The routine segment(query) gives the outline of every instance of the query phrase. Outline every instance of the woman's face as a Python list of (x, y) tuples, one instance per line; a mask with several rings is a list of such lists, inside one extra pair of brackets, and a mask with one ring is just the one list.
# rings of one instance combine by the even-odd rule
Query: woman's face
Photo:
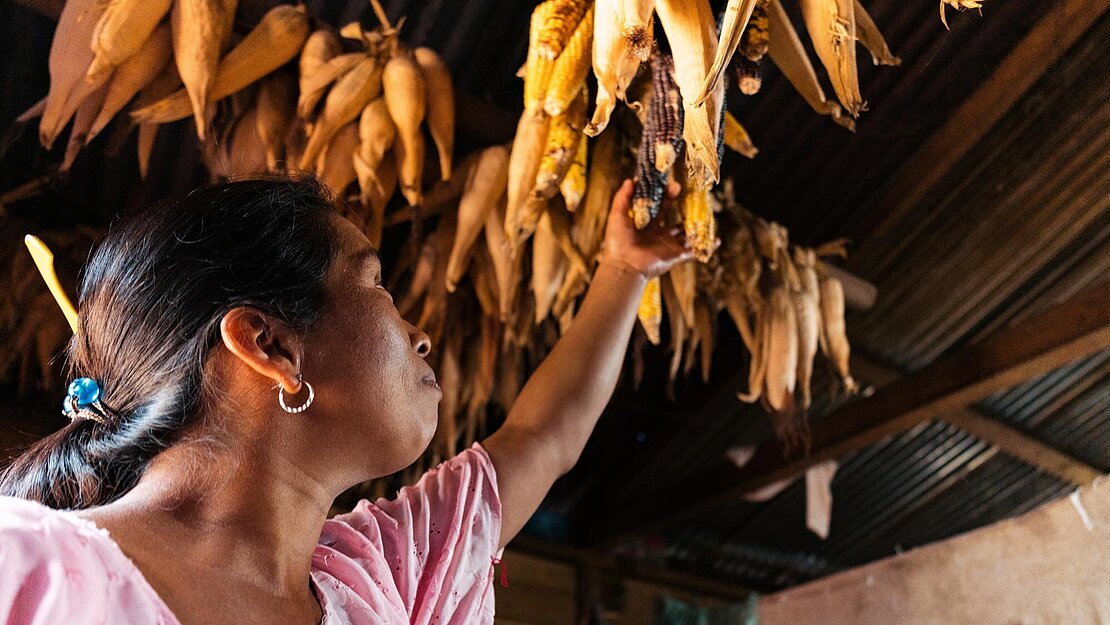
[[(320, 321), (306, 337), (304, 375), (313, 385), (317, 396), (309, 412), (325, 417), (330, 432), (320, 432), (330, 439), (329, 450), (337, 450), (344, 459), (354, 458), (359, 480), (389, 474), (410, 465), (428, 447), (438, 424), (438, 403), (442, 395), (431, 367), (424, 361), (431, 347), (428, 336), (400, 317), (391, 296), (382, 285), (382, 267), (366, 236), (348, 220), (335, 214), (334, 219), (340, 240), (339, 251), (327, 280), (329, 300)], [(292, 403), (308, 397), (303, 388)]]

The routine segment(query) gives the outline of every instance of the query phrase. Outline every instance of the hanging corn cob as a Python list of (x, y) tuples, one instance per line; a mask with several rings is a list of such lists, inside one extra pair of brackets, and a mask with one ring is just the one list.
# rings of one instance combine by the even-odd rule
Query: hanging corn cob
[(657, 51), (651, 60), (652, 76), (652, 97), (651, 112), (654, 135), (651, 139), (654, 145), (654, 167), (659, 172), (666, 172), (670, 170), (684, 146), (683, 133), (684, 112), (678, 87), (674, 80), (674, 64), (672, 55)]
[(661, 343), (662, 305), (661, 282), (659, 277), (654, 277), (647, 282), (638, 308), (637, 315), (641, 325), (651, 343), (657, 345)]
[(726, 112), (724, 124), (723, 139), (725, 145), (729, 148), (748, 158), (754, 158), (758, 152), (758, 148), (753, 144), (751, 139), (747, 132), (739, 122), (731, 114)]
[(756, 0), (729, 0), (725, 10), (721, 28), (720, 38), (715, 47), (715, 51), (712, 63), (694, 99), (697, 105), (704, 103), (712, 94), (741, 41), (746, 29), (751, 15), (756, 5)]
[(454, 145), (455, 113), (454, 93), (451, 79), (447, 66), (436, 52), (426, 47), (419, 47), (414, 50), (414, 58), (422, 73), (426, 86), (425, 99), (427, 111), (427, 123), (438, 152), (441, 181), (448, 181), (451, 177)]
[(563, 51), (559, 54), (552, 71), (544, 102), (544, 110), (549, 115), (556, 116), (563, 112), (583, 89), (591, 66), (591, 53), (593, 45), (594, 17), (594, 8), (591, 4), (585, 13)]
[(586, 176), (588, 161), (588, 139), (584, 136), (579, 140), (574, 159), (571, 163), (563, 180), (559, 186), (559, 190), (564, 200), (567, 211), (572, 213), (576, 211), (584, 196), (586, 185)]
[(595, 10), (592, 61), (593, 70), (598, 84), (594, 115), (585, 129), (587, 135), (596, 136), (604, 130), (618, 99), (624, 99), (626, 89), (636, 73), (640, 62), (628, 41), (619, 30), (623, 13), (621, 7), (623, 0), (595, 0)]
[(536, 174), (533, 195), (546, 199), (553, 197), (559, 191), (559, 186), (573, 162), (579, 144), (585, 140), (582, 130), (586, 122), (587, 93), (583, 89), (579, 95), (563, 113), (551, 119), (543, 155)]
[(856, 58), (854, 0), (800, 0), (803, 16), (816, 52), (826, 70), (840, 103), (851, 116), (858, 117), (867, 107), (859, 92)]

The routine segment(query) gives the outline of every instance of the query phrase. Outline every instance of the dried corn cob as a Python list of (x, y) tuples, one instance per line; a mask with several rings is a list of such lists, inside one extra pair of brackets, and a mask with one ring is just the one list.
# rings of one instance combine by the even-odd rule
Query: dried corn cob
[(63, 161), (59, 169), (63, 174), (69, 170), (81, 148), (86, 144), (87, 134), (101, 108), (109, 85), (104, 85), (89, 95), (75, 113)]
[(754, 158), (758, 152), (758, 148), (754, 146), (747, 132), (743, 127), (730, 113), (726, 113), (725, 117), (723, 139), (726, 146), (735, 151), (748, 158)]
[(374, 185), (378, 194), (384, 194), (384, 189), (376, 174), (376, 169), (383, 163), (386, 152), (392, 148), (396, 137), (396, 128), (388, 112), (384, 98), (376, 98), (365, 106), (360, 116), (359, 125), (360, 147), (355, 156), (362, 163), (356, 163), (356, 168), (360, 170), (360, 185), (365, 196), (368, 185)]
[(529, 32), (529, 48), (527, 54), (524, 82), (524, 105), (527, 112), (535, 113), (543, 108), (550, 76), (554, 68), (555, 61), (554, 57), (548, 57), (541, 53), (541, 40), (545, 25), (557, 9), (557, 0), (547, 0), (537, 6), (533, 12), (531, 18)]
[(455, 109), (454, 92), (450, 75), (447, 66), (436, 52), (427, 47), (419, 47), (414, 50), (414, 58), (425, 79), (426, 89), (425, 99), (427, 110), (427, 124), (438, 152), (441, 180), (446, 181), (451, 178), (455, 133)]
[(868, 107), (860, 96), (856, 60), (854, 0), (800, 0), (802, 13), (816, 52), (826, 70), (841, 105), (855, 118)]
[(818, 80), (816, 73), (794, 28), (780, 0), (769, 0), (767, 11), (769, 23), (769, 42), (768, 53), (776, 65), (799, 93), (817, 113), (831, 116), (834, 122), (853, 131), (855, 127), (854, 120), (844, 114), (838, 103), (828, 101)]
[(534, 230), (544, 207), (544, 202), (535, 202), (532, 192), (540, 162), (543, 156), (551, 119), (541, 113), (537, 115), (526, 112), (520, 118), (510, 154), (507, 210), (504, 226), (507, 239), (514, 252), (524, 243)]
[[(108, 5), (100, 0), (72, 0), (64, 4), (51, 45), (49, 61), (50, 86), (39, 127), (40, 144), (49, 149), (86, 96), (100, 85), (91, 85), (84, 78), (94, 56), (89, 43), (101, 16)], [(108, 76), (102, 75), (98, 83), (106, 82)]]
[(353, 121), (344, 125), (330, 140), (324, 152), (320, 156), (316, 169), (320, 178), (336, 197), (345, 197), (345, 189), (357, 180), (357, 175), (352, 157), (359, 147), (358, 123)]
[(581, 20), (588, 4), (587, 0), (549, 0), (553, 5), (538, 34), (538, 54), (542, 59), (553, 60), (557, 58), (563, 50), (578, 24)]
[(558, 192), (559, 184), (565, 176), (577, 151), (577, 146), (584, 138), (582, 131), (586, 121), (586, 111), (588, 95), (583, 89), (563, 114), (553, 117), (550, 122), (550, 127), (546, 140), (546, 144), (535, 179), (535, 185), (532, 192), (538, 197), (551, 198)]
[(871, 53), (874, 65), (899, 66), (902, 60), (893, 54), (884, 38), (871, 17), (859, 1), (854, 0), (854, 9), (856, 33), (857, 40)]
[(94, 78), (100, 74), (110, 72), (115, 67), (137, 54), (163, 18), (170, 11), (171, 0), (111, 0), (98, 21), (92, 39), (91, 46), (94, 56), (86, 74), (86, 78)]
[(535, 315), (535, 322), (538, 326), (549, 314), (553, 300), (563, 280), (567, 265), (567, 259), (562, 250), (552, 228), (549, 211), (544, 211), (538, 222), (532, 245), (532, 288), (536, 302)]
[(709, 260), (716, 248), (716, 232), (717, 226), (716, 217), (710, 207), (709, 198), (709, 189), (695, 185), (687, 188), (683, 201), (684, 228), (687, 242), (692, 246), (697, 261), (704, 263)]
[(687, 328), (684, 316), (679, 305), (677, 295), (670, 277), (670, 272), (662, 277), (661, 288), (663, 303), (670, 326), (671, 345), (672, 355), (669, 372), (669, 376), (671, 383), (676, 380), (681, 364), (683, 353), (683, 346), (686, 340)]
[(223, 18), (229, 12), (233, 14), (236, 0), (175, 0), (171, 12), (171, 27), (174, 58), (188, 94), (199, 138), (204, 141), (208, 125), (207, 106), (217, 99), (213, 94), (223, 43), (231, 31), (231, 23)]
[(328, 87), (351, 70), (366, 58), (366, 54), (361, 52), (350, 53), (338, 55), (321, 64), (308, 77), (302, 74), (297, 108), (299, 117), (307, 121), (312, 121), (315, 117), (316, 107), (326, 92)]
[(300, 93), (304, 92), (307, 81), (327, 62), (341, 53), (341, 45), (339, 39), (331, 29), (322, 28), (312, 32), (305, 41), (298, 63)]
[(303, 170), (311, 170), (328, 143), (340, 129), (360, 115), (364, 107), (382, 91), (382, 80), (383, 70), (379, 60), (365, 55), (356, 67), (341, 78), (328, 94), (321, 114), (317, 122), (313, 126), (308, 142), (297, 166)]
[(733, 67), (737, 82), (738, 87), (742, 94), (747, 95), (753, 95), (760, 90), (762, 83), (762, 71), (759, 62), (753, 61), (747, 58), (743, 55), (736, 55), (733, 61)]
[(844, 300), (843, 287), (839, 280), (831, 277), (822, 277), (819, 282), (821, 317), (822, 326), (820, 336), (822, 349), (831, 360), (847, 392), (853, 394), (858, 391), (858, 387), (850, 372), (849, 362), (850, 354), (850, 346), (847, 338), (844, 317)]
[(496, 145), (483, 150), (478, 158), (476, 165), (467, 178), (458, 207), (458, 224), (446, 271), (446, 284), (448, 292), (454, 292), (457, 284), (466, 271), (471, 249), (485, 224), (489, 213), (495, 209), (506, 189), (509, 152), (505, 146)]
[(768, 51), (769, 43), (769, 21), (766, 8), (763, 4), (757, 2), (753, 10), (740, 44), (741, 56), (751, 61), (756, 62), (760, 61)]
[(589, 273), (589, 266), (574, 242), (571, 231), (572, 227), (570, 214), (557, 202), (552, 202), (548, 207), (547, 211), (551, 229), (561, 249), (574, 270), (585, 274)]
[(637, 169), (630, 211), (636, 228), (643, 229), (656, 218), (659, 212), (669, 176), (669, 172), (660, 172), (655, 169), (654, 143), (651, 138), (652, 134), (650, 127), (646, 126), (638, 152)]
[(134, 96), (161, 73), (169, 60), (172, 52), (169, 27), (164, 24), (154, 30), (136, 53), (120, 64), (111, 75), (102, 107), (90, 129), (86, 141), (91, 141)]
[(686, 160), (690, 181), (717, 181), (719, 177), (719, 165), (717, 154), (720, 117), (724, 94), (724, 82), (717, 80), (708, 89), (704, 89), (715, 63), (714, 52), (719, 47), (714, 16), (707, 0), (659, 0), (655, 6), (671, 46), (675, 64), (675, 79), (683, 96), (684, 116), (683, 137), (686, 142)]
[(683, 133), (684, 111), (681, 102), (681, 96), (674, 80), (674, 70), (673, 57), (669, 54), (657, 52), (652, 59), (652, 93), (650, 113), (654, 118), (652, 125), (655, 134), (651, 138), (654, 144), (654, 167), (659, 172), (666, 172), (670, 170), (684, 146)]
[(428, 111), (426, 80), (419, 65), (412, 56), (399, 52), (386, 63), (382, 79), (385, 103), (397, 129), (397, 137), (406, 154), (400, 173), (402, 191), (412, 205), (419, 204), (420, 180), (423, 171), (424, 140), (421, 127)]
[(591, 54), (593, 42), (594, 20), (594, 8), (591, 4), (581, 19), (566, 46), (559, 55), (552, 70), (544, 102), (544, 110), (549, 115), (555, 116), (560, 114), (568, 107), (583, 88), (591, 66)]
[(563, 180), (560, 184), (559, 189), (566, 205), (567, 211), (572, 213), (576, 211), (583, 198), (586, 187), (586, 176), (588, 156), (588, 142), (587, 137), (581, 136), (578, 143), (574, 158)]
[(797, 379), (802, 393), (802, 410), (808, 410), (812, 403), (811, 382), (814, 360), (818, 347), (821, 320), (819, 286), (815, 265), (816, 259), (812, 249), (794, 248), (795, 264), (802, 278), (801, 289), (792, 294), (797, 314), (799, 345), (797, 372)]
[(278, 72), (268, 76), (260, 82), (255, 108), (257, 112), (256, 122), (258, 134), (266, 149), (266, 163), (269, 171), (279, 171), (279, 162), (285, 159), (285, 140), (295, 115), (295, 97), (296, 84), (293, 78), (287, 74)]
[(646, 285), (637, 311), (637, 316), (650, 342), (656, 346), (661, 343), (662, 304), (660, 277), (650, 278)]
[(781, 285), (773, 288), (769, 301), (769, 310), (764, 313), (767, 317), (767, 341), (766, 384), (764, 399), (775, 413), (784, 413), (792, 406), (797, 377), (798, 349), (798, 323), (794, 306), (787, 288)]
[[(220, 61), (209, 99), (215, 101), (238, 92), (295, 57), (308, 34), (308, 21), (304, 6), (278, 5), (265, 14), (259, 24)], [(190, 97), (185, 90), (181, 90), (161, 100), (130, 113), (140, 123), (165, 123), (188, 117), (191, 111)]]
[(711, 96), (725, 71), (737, 48), (745, 31), (751, 15), (756, 5), (756, 0), (729, 0), (725, 9), (720, 31), (720, 39), (715, 44), (715, 51), (711, 66), (708, 70), (694, 100), (696, 105), (700, 105)]

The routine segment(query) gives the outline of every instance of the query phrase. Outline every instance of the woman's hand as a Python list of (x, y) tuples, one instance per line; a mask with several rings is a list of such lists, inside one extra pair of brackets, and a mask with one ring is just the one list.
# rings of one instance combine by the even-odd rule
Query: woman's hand
[[(694, 258), (693, 251), (687, 243), (681, 227), (669, 229), (663, 226), (660, 220), (655, 220), (643, 230), (636, 229), (630, 213), (633, 181), (627, 178), (614, 197), (606, 228), (606, 232), (602, 250), (601, 262), (612, 262), (623, 265), (641, 274), (648, 279), (664, 274), (677, 264), (688, 262)], [(681, 186), (672, 180), (666, 191), (663, 210), (670, 210), (672, 203), (681, 191)]]

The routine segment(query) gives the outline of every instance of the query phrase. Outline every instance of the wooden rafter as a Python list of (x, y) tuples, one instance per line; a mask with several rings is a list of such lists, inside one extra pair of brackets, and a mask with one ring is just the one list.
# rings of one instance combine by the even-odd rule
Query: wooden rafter
[(797, 475), (819, 462), (839, 457), (905, 431), (926, 420), (956, 412), (985, 397), (1110, 346), (1110, 282), (1103, 282), (1081, 291), (1067, 301), (999, 331), (978, 343), (960, 348), (918, 372), (907, 375), (876, 391), (871, 397), (847, 403), (815, 423), (811, 431), (812, 447), (808, 455), (788, 455), (778, 440), (765, 443), (742, 469), (725, 458), (663, 492), (655, 492), (640, 505), (612, 512), (600, 521), (594, 540), (607, 542), (626, 536), (673, 525), (706, 512), (760, 488)]

